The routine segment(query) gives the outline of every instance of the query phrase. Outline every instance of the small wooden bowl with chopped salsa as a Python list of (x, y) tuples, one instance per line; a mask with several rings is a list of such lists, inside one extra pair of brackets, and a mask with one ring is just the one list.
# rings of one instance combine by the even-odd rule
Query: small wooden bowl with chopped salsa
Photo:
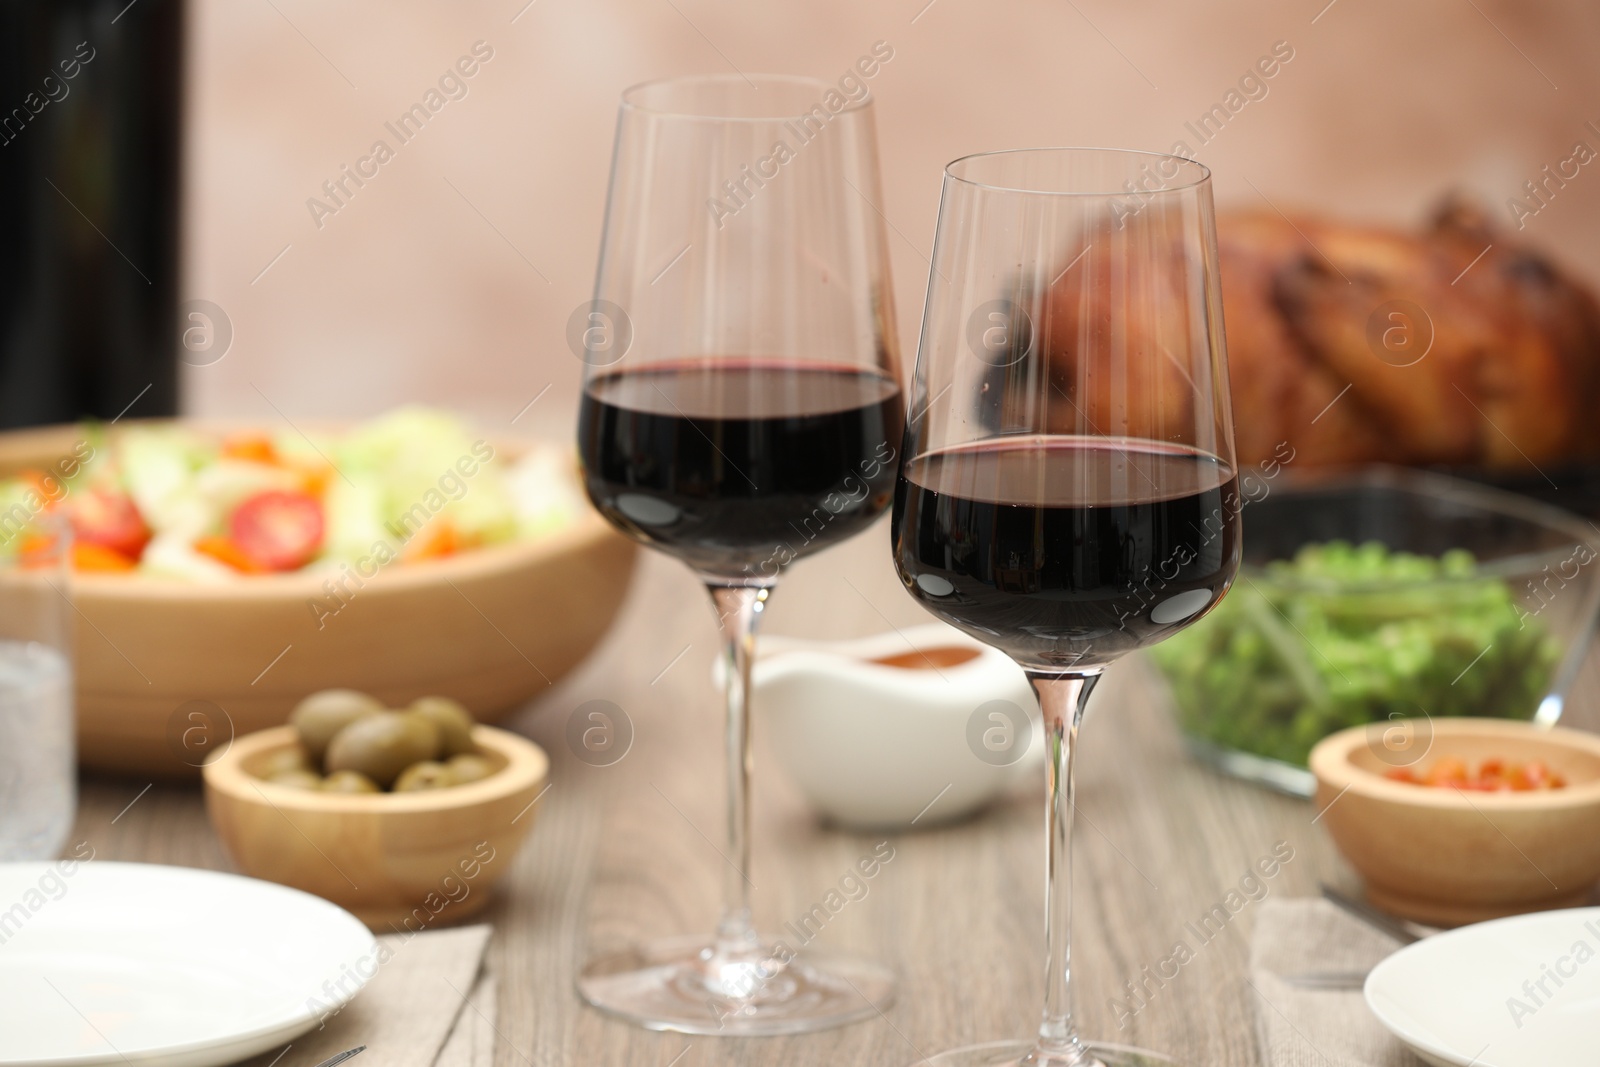
[(1325, 738), (1311, 752), (1310, 768), (1317, 779), (1316, 820), (1327, 828), (1341, 852), (1364, 878), (1369, 901), (1387, 911), (1430, 924), (1453, 926), (1517, 913), (1585, 904), (1600, 879), (1600, 736), (1579, 730), (1492, 719), (1422, 717), (1349, 728)]

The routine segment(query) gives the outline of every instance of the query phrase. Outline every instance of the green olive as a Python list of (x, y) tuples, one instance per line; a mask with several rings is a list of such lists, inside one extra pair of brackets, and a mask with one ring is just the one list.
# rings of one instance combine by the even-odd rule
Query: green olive
[(444, 758), (477, 751), (472, 739), (472, 730), (476, 722), (471, 714), (457, 701), (443, 697), (422, 697), (410, 704), (407, 710), (427, 717), (439, 729), (442, 747), (440, 756)]
[(372, 779), (357, 771), (351, 770), (339, 770), (329, 775), (323, 781), (320, 788), (322, 792), (344, 794), (362, 794), (381, 793), (381, 789)]
[(429, 790), (445, 788), (458, 784), (454, 774), (446, 765), (432, 761), (422, 761), (409, 766), (400, 774), (393, 787), (393, 791), (397, 793)]
[(427, 733), (433, 740), (432, 748), (421, 758), (425, 760), (443, 760), (443, 737), (441, 729), (435, 720), (424, 714), (410, 709), (403, 709), (398, 712), (401, 716), (418, 724), (417, 729)]
[(384, 710), (381, 702), (366, 694), (347, 689), (327, 689), (312, 694), (301, 701), (291, 713), (290, 722), (294, 725), (311, 760), (317, 763), (321, 763), (334, 736), (357, 719)]
[(433, 759), (439, 750), (438, 732), (430, 720), (418, 715), (394, 711), (381, 711), (357, 719), (335, 735), (328, 747), (325, 764), (328, 771), (353, 770), (365, 775), (382, 788), (391, 785), (403, 770), (415, 763)]
[(453, 774), (458, 785), (484, 779), (494, 773), (494, 767), (485, 757), (475, 754), (459, 754), (449, 759), (445, 764)]
[(284, 787), (314, 791), (319, 789), (322, 783), (322, 778), (313, 771), (306, 769), (288, 769), (279, 771), (267, 777), (267, 781)]
[(292, 771), (304, 771), (311, 772), (313, 769), (303, 748), (299, 744), (272, 752), (263, 761), (259, 770), (259, 776), (268, 779), (281, 772)]

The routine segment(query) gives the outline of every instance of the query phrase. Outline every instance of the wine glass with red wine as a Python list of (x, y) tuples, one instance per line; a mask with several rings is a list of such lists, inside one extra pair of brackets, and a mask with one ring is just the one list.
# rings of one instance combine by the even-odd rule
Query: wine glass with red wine
[(1207, 168), (1181, 157), (1104, 150), (1043, 149), (968, 156), (947, 167), (908, 424), (892, 516), (892, 549), (907, 591), (933, 614), (1009, 654), (1026, 670), (1042, 708), (1047, 746), (1047, 980), (1042, 1021), (1035, 1039), (962, 1048), (926, 1060), (937, 1067), (1131, 1067), (1172, 1062), (1151, 1052), (1082, 1042), (1074, 1029), (1069, 991), (1070, 855), (1075, 741), (1090, 691), (1105, 668), (1122, 655), (1164, 639), (1205, 614), (1229, 588), (1239, 561), (1239, 510), (1210, 183)]
[(801, 946), (754, 931), (749, 900), (749, 678), (757, 620), (787, 565), (865, 529), (890, 502), (904, 426), (886, 242), (880, 213), (873, 108), (860, 81), (853, 92), (808, 78), (731, 75), (664, 80), (631, 88), (622, 97), (595, 298), (573, 329), (588, 365), (580, 411), (579, 444), (588, 495), (607, 520), (632, 537), (687, 564), (708, 587), (723, 639), (727, 705), (728, 841), (722, 919), (712, 935), (654, 940), (591, 962), (578, 977), (579, 994), (596, 1007), (652, 1029), (739, 1036), (807, 1032), (870, 1017), (894, 998), (895, 978), (885, 967), (855, 957), (798, 952)]

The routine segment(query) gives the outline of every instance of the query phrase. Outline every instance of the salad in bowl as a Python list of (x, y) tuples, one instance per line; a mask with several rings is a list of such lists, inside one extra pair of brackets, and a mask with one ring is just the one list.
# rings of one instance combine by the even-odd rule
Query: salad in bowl
[[(334, 687), (356, 688), (395, 708), (432, 694), (447, 696), (487, 723), (549, 690), (605, 637), (627, 592), (637, 547), (587, 505), (570, 447), (484, 439), (451, 414), (409, 407), (367, 421), (314, 426), (214, 424), (183, 419), (42, 427), (0, 433), (0, 597), (68, 594), (72, 605), (75, 720), (79, 761), (96, 769), (156, 776), (189, 776), (236, 737), (280, 724), (307, 694)], [(58, 583), (65, 548), (78, 573)]]
[(537, 537), (569, 525), (585, 506), (569, 464), (556, 448), (532, 448), (515, 457), (505, 456), (449, 413), (409, 406), (334, 433), (307, 436), (288, 426), (276, 431), (216, 432), (181, 422), (128, 425), (112, 434), (102, 427), (86, 424), (70, 452), (44, 467), (25, 470), (0, 482), (0, 562), (25, 568), (40, 563), (48, 540), (38, 535), (41, 516), (65, 516), (72, 529), (72, 565), (77, 571), (139, 573), (202, 582), (227, 582), (240, 576), (305, 572), (336, 582), (348, 574), (367, 579), (382, 568), (451, 556), (483, 546)]

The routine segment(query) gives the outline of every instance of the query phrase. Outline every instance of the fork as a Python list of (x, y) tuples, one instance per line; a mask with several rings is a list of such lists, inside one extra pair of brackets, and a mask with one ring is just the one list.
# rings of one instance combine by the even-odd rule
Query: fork
[(1437, 928), (1393, 917), (1323, 882), (1319, 887), (1323, 897), (1352, 915), (1404, 944), (1410, 944), (1438, 932)]

